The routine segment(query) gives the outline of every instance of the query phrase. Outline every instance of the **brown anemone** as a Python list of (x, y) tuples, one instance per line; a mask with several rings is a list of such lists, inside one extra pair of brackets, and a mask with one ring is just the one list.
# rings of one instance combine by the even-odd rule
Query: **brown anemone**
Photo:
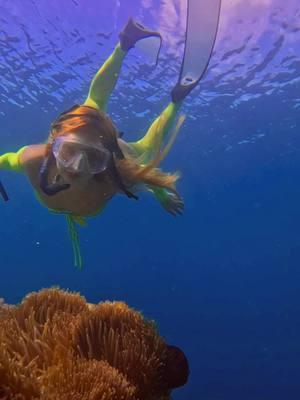
[(129, 308), (124, 302), (106, 302), (91, 306), (79, 295), (56, 289), (45, 289), (37, 293), (29, 294), (18, 307), (0, 304), (0, 400), (138, 400), (169, 399), (172, 389), (186, 383), (188, 375), (188, 366), (186, 358), (180, 349), (167, 345), (164, 340), (158, 333), (154, 323), (145, 319), (142, 314)]

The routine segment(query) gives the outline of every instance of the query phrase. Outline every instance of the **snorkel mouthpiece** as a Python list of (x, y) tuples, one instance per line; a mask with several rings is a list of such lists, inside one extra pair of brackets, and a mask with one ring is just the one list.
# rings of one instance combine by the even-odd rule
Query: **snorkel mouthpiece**
[(46, 195), (51, 196), (55, 195), (60, 192), (66, 190), (70, 188), (70, 184), (64, 183), (65, 184), (55, 183), (49, 183), (48, 180), (49, 175), (50, 167), (55, 164), (55, 158), (52, 152), (51, 150), (51, 152), (44, 160), (40, 170), (40, 187), (41, 189)]

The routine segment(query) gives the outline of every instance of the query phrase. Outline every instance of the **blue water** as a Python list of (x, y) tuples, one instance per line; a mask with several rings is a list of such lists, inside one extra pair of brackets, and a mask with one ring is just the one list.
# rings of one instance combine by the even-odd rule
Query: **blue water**
[[(185, 216), (172, 218), (147, 194), (136, 203), (122, 196), (114, 198), (103, 213), (80, 231), (85, 266), (82, 272), (73, 267), (71, 250), (64, 218), (50, 214), (37, 203), (26, 177), (1, 171), (1, 177), (12, 200), (8, 204), (0, 203), (1, 267), (0, 294), (9, 304), (17, 302), (30, 291), (54, 285), (82, 292), (91, 303), (106, 299), (124, 300), (158, 322), (160, 333), (171, 343), (181, 347), (190, 361), (191, 376), (188, 385), (174, 392), (174, 399), (239, 400), (297, 400), (300, 396), (300, 187), (299, 183), (300, 169), (300, 8), (297, 0), (252, 0), (248, 2), (224, 0), (217, 43), (208, 72), (203, 82), (187, 100), (183, 108), (187, 120), (163, 167), (168, 171), (181, 170), (182, 176), (178, 188), (185, 200)], [(169, 92), (176, 81), (182, 54), (186, 2), (182, 0), (113, 0), (109, 2), (92, 0), (52, 0), (51, 5), (45, 0), (0, 0), (0, 95), (1, 153), (45, 140), (51, 121), (64, 109), (84, 100), (93, 75), (112, 50), (129, 15), (163, 32), (164, 44), (159, 66), (155, 69), (136, 49), (129, 54), (109, 107), (109, 113), (128, 141), (140, 137), (169, 100)]]

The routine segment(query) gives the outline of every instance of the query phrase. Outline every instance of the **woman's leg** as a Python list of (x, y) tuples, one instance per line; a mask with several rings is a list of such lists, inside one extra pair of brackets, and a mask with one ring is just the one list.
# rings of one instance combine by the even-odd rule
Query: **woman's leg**
[(100, 110), (105, 111), (109, 98), (117, 82), (121, 69), (123, 60), (127, 52), (140, 40), (150, 37), (161, 37), (159, 33), (149, 30), (130, 18), (122, 32), (119, 34), (120, 41), (111, 55), (96, 74), (92, 81), (87, 99), (84, 104)]
[(123, 60), (127, 52), (123, 50), (119, 44), (118, 44), (109, 58), (105, 62), (102, 66), (98, 71), (93, 79), (90, 87), (88, 96), (84, 104), (85, 105), (90, 106), (99, 110), (105, 111), (109, 98), (117, 82), (121, 69)]
[(182, 103), (182, 101), (174, 103), (175, 102), (170, 102), (169, 104), (152, 124), (146, 133), (141, 139), (136, 142), (130, 143), (130, 146), (134, 149), (138, 156), (143, 155), (143, 162), (148, 162), (161, 146), (173, 125), (178, 111)]
[[(167, 135), (170, 131), (175, 121), (177, 113), (183, 101), (172, 102), (167, 106), (156, 120), (152, 124), (143, 138), (136, 142), (127, 143), (133, 151), (135, 157), (140, 158), (140, 162), (147, 164), (149, 162), (157, 155), (157, 151), (160, 150), (163, 152), (162, 148), (162, 144), (165, 140)], [(182, 199), (175, 189), (173, 191), (160, 187), (146, 186), (146, 189), (150, 191), (165, 210), (173, 215), (182, 214), (184, 206), (183, 200)], [(173, 138), (175, 138), (184, 118), (179, 120), (172, 134)], [(172, 143), (172, 137), (170, 139)]]

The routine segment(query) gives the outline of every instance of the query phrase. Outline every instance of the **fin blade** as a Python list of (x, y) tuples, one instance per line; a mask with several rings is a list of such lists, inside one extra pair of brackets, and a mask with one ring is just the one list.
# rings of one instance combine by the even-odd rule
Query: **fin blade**
[(216, 39), (218, 29), (221, 4), (221, 0), (188, 0), (187, 21), (186, 39), (184, 56), (181, 68), (179, 82), (181, 86), (186, 86), (195, 85), (203, 76), (206, 71), (212, 54)]

